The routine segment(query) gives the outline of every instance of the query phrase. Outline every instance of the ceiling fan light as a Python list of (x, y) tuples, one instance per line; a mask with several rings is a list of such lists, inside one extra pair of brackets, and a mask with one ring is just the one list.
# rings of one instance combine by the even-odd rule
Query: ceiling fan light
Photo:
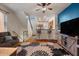
[(42, 12), (45, 13), (45, 11)]
[(47, 8), (50, 10), (52, 10), (52, 8)]
[(46, 11), (46, 8), (42, 8), (43, 11)]

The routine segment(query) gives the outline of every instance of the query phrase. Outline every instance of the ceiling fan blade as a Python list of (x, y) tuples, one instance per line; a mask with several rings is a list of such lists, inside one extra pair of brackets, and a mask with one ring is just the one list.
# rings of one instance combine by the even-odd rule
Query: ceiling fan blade
[(38, 6), (43, 6), (41, 4), (37, 3)]
[(41, 11), (44, 13), (45, 13), (45, 11)]
[(50, 10), (54, 10), (52, 8), (48, 8)]
[(43, 7), (47, 4), (45, 3), (41, 3)]
[(47, 6), (51, 4), (52, 3), (47, 3)]
[(36, 9), (36, 11), (39, 11), (41, 9)]

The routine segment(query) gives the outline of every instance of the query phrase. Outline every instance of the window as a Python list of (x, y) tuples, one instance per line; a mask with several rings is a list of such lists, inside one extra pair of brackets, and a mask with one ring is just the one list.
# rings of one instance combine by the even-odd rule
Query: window
[(7, 15), (1, 12), (0, 13), (0, 32), (4, 32), (7, 31)]
[(4, 32), (5, 31), (4, 28), (4, 15), (1, 11), (0, 14), (0, 32)]

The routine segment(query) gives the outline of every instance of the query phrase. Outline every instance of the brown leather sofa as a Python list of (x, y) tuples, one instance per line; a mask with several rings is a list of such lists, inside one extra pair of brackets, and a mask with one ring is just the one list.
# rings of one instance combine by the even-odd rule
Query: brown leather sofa
[(19, 39), (15, 36), (11, 36), (10, 32), (0, 32), (0, 47), (14, 47), (12, 46), (19, 42)]

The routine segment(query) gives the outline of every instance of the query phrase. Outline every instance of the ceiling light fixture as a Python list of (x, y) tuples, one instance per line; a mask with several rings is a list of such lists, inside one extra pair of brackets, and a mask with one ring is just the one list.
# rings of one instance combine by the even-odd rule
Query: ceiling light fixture
[(38, 6), (42, 7), (42, 9), (36, 9), (36, 11), (42, 10), (43, 14), (44, 13), (48, 10), (52, 10), (53, 9), (47, 6), (51, 5), (51, 3), (37, 3)]

